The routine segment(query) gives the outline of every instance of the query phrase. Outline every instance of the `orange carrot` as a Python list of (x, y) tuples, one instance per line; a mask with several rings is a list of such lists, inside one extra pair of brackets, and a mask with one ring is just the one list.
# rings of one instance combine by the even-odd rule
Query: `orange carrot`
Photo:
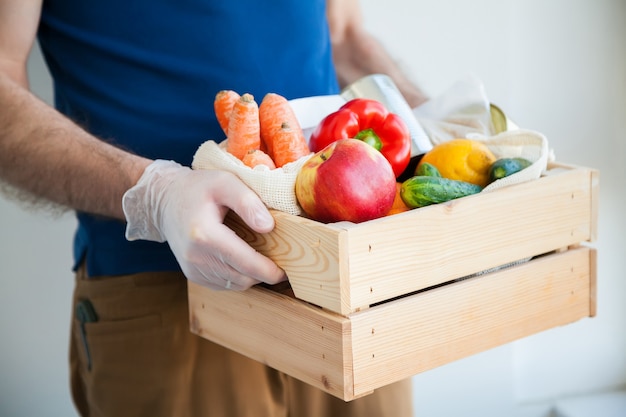
[[(269, 155), (273, 158), (277, 166), (282, 166), (275, 160), (279, 159), (285, 161), (284, 156), (277, 156), (274, 148), (276, 141), (275, 137), (285, 122), (292, 130), (292, 147), (306, 154), (310, 152), (305, 138), (298, 120), (291, 106), (285, 97), (275, 93), (268, 93), (264, 97), (259, 107), (259, 115), (261, 127), (261, 139), (265, 146)], [(285, 145), (280, 146), (285, 150)], [(281, 135), (283, 141), (285, 135)]]
[(273, 159), (276, 166), (281, 167), (286, 164), (294, 161), (303, 156), (310, 154), (310, 150), (305, 140), (301, 140), (302, 133), (302, 129), (294, 129), (286, 122), (284, 122), (279, 130), (273, 134), (272, 139)]
[[(261, 138), (260, 143), (260, 150), (269, 155), (269, 152), (267, 148), (267, 145)], [(270, 157), (271, 159), (271, 156)]]
[(260, 138), (259, 107), (251, 94), (245, 93), (239, 99), (233, 107), (228, 127), (228, 140), (226, 150), (241, 160), (245, 156), (248, 151), (260, 148)]
[(228, 127), (229, 121), (232, 111), (234, 104), (239, 100), (240, 96), (238, 93), (232, 90), (220, 90), (216, 95), (214, 101), (214, 109), (218, 122), (226, 135), (228, 135)]
[(276, 167), (273, 161), (269, 155), (263, 151), (259, 149), (254, 149), (247, 152), (245, 156), (243, 157), (242, 162), (246, 165), (252, 168), (259, 165), (265, 165), (271, 169), (275, 169)]

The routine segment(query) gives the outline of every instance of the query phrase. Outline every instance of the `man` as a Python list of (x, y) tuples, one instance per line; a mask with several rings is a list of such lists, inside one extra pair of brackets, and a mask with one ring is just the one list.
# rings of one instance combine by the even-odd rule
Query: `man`
[[(72, 391), (76, 407), (83, 416), (228, 416), (411, 415), (410, 385), (398, 383), (350, 404), (337, 400), (283, 374), (192, 335), (188, 332), (185, 278), (215, 289), (243, 290), (261, 282), (274, 284), (287, 278), (275, 263), (253, 250), (222, 223), (228, 210), (234, 210), (251, 228), (263, 234), (274, 227), (272, 216), (254, 193), (229, 172), (189, 170), (195, 148), (207, 138), (221, 138), (211, 105), (216, 92), (225, 88), (260, 96), (272, 91), (290, 98), (336, 93), (340, 87), (370, 73), (386, 73), (393, 77), (408, 101), (415, 107), (425, 99), (420, 90), (404, 77), (378, 42), (365, 32), (356, 0), (257, 2), (112, 0), (89, 2), (81, 0), (0, 0), (0, 178), (7, 184), (37, 198), (76, 210), (79, 222), (75, 240), (76, 283), (70, 352)], [(56, 109), (51, 108), (29, 93), (25, 62), (37, 35), (54, 80)]]

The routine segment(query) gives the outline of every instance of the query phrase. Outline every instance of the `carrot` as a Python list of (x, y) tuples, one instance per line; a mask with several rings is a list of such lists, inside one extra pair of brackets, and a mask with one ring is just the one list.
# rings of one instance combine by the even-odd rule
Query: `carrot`
[(238, 93), (232, 90), (220, 90), (216, 95), (214, 101), (214, 110), (219, 124), (226, 135), (228, 135), (228, 127), (229, 121), (232, 111), (234, 105), (240, 97)]
[(284, 122), (279, 130), (273, 134), (272, 139), (273, 159), (276, 166), (281, 167), (287, 163), (295, 161), (301, 157), (309, 154), (310, 150), (305, 140), (301, 140), (301, 135), (303, 138), (302, 130), (298, 128), (296, 129), (292, 128), (287, 122)]
[(231, 115), (228, 127), (228, 140), (226, 150), (241, 160), (245, 156), (248, 151), (260, 148), (260, 137), (259, 108), (253, 96), (248, 93), (244, 93), (234, 105)]
[[(268, 93), (264, 97), (259, 107), (259, 115), (261, 127), (261, 140), (264, 144), (268, 153), (274, 160), (277, 166), (281, 166), (276, 160), (286, 161), (285, 156), (277, 155), (275, 149), (276, 139), (275, 137), (285, 122), (292, 130), (292, 147), (307, 155), (309, 152), (307, 143), (298, 120), (291, 106), (285, 97), (275, 93)], [(281, 149), (288, 150), (289, 148), (281, 144)], [(282, 141), (286, 135), (281, 135)]]
[(275, 169), (276, 167), (273, 161), (269, 155), (263, 151), (259, 149), (254, 149), (247, 152), (243, 158), (242, 161), (244, 164), (252, 168), (259, 165), (265, 165), (271, 169)]

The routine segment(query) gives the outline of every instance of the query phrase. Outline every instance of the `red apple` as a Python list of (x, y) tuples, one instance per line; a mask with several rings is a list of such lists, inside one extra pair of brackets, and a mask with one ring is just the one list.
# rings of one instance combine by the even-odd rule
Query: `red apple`
[(305, 163), (298, 174), (295, 186), (297, 199), (305, 213), (312, 219), (323, 222), (349, 221), (357, 223), (381, 217), (387, 214), (392, 207), (396, 191), (396, 177), (390, 164), (380, 152), (363, 141), (354, 139), (341, 139), (330, 144), (314, 155)]

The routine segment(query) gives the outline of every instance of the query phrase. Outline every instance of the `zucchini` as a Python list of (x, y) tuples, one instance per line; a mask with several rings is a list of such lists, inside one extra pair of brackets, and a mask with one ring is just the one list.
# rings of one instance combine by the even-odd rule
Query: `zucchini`
[(423, 162), (418, 165), (415, 171), (415, 175), (418, 176), (423, 176), (442, 177), (442, 176), (437, 168), (437, 167), (432, 164), (427, 162)]
[(518, 157), (513, 158), (502, 158), (495, 161), (491, 166), (489, 172), (489, 181), (492, 182), (503, 178), (518, 172), (532, 164), (532, 162), (524, 158)]
[(407, 206), (411, 208), (423, 207), (428, 205), (441, 203), (458, 198), (478, 193), (482, 190), (482, 187), (471, 183), (439, 177), (427, 176), (415, 176), (408, 179), (402, 183), (400, 191), (400, 197)]

